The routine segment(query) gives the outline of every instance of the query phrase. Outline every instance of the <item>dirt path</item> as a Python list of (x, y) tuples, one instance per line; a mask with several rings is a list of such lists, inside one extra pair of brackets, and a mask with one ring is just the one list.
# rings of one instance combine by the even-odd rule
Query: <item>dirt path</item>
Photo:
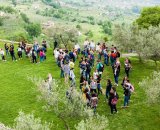
[(137, 53), (125, 53), (127, 54), (122, 54), (122, 57), (130, 57), (137, 56)]

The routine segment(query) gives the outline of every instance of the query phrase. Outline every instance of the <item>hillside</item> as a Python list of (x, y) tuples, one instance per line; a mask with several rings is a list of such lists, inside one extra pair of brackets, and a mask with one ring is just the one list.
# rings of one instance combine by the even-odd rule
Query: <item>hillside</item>
[[(8, 6), (14, 9), (16, 13), (7, 13), (0, 9), (0, 17), (2, 17), (4, 24), (0, 26), (0, 38), (3, 39), (16, 40), (21, 38), (18, 37), (27, 37), (24, 27), (25, 23), (21, 17), (20, 13), (24, 13), (28, 17), (30, 21), (36, 23), (40, 23), (42, 27), (42, 35), (36, 39), (48, 38), (48, 40), (51, 39), (48, 35), (44, 29), (52, 28), (53, 32), (57, 27), (64, 28), (64, 27), (71, 28), (77, 28), (81, 35), (80, 40), (88, 37), (97, 41), (98, 40), (102, 39), (106, 36), (110, 38), (112, 33), (111, 30), (115, 23), (132, 23), (139, 15), (141, 8), (145, 6), (152, 6), (160, 4), (160, 1), (156, 0), (147, 0), (143, 1), (135, 0), (96, 0), (55, 0), (57, 1), (49, 0), (15, 0), (15, 3), (11, 0), (0, 0), (1, 6), (7, 7)], [(104, 23), (109, 22), (113, 25), (110, 26)], [(104, 28), (103, 24), (105, 24), (105, 30)]]

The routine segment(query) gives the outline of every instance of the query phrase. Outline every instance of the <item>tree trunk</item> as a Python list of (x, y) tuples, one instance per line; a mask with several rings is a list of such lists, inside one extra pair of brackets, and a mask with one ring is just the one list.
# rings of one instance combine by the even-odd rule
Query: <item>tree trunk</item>
[(68, 124), (67, 125), (67, 121), (65, 121), (64, 117), (61, 115), (57, 116), (64, 122), (64, 127), (65, 125), (66, 130), (70, 130), (70, 128)]
[(141, 54), (138, 54), (139, 62), (142, 63), (142, 59)]
[(156, 66), (156, 70), (158, 70), (158, 65), (156, 60), (154, 60)]

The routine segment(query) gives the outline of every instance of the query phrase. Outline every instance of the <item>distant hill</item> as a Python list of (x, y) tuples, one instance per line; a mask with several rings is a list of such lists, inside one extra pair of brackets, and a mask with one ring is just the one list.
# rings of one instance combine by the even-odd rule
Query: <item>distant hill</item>
[[(20, 13), (24, 13), (28, 17), (31, 22), (40, 23), (43, 28), (48, 27), (51, 25), (61, 27), (65, 26), (69, 28), (77, 28), (82, 35), (83, 39), (89, 37), (95, 39), (100, 39), (111, 34), (111, 32), (108, 34), (104, 33), (102, 26), (104, 22), (108, 21), (112, 24), (117, 23), (130, 23), (136, 19), (139, 15), (142, 8), (148, 6), (160, 5), (160, 0), (0, 0), (0, 7), (5, 6), (4, 7), (8, 6), (17, 11), (13, 14), (9, 13), (6, 13), (2, 10), (0, 10), (0, 20), (3, 19), (3, 24), (0, 23), (0, 38), (4, 38), (11, 39), (18, 35), (25, 35), (24, 26), (24, 22), (20, 14)], [(1, 16), (1, 15), (5, 15), (5, 18)], [(109, 31), (112, 29), (110, 25)], [(105, 30), (106, 33), (109, 30)]]

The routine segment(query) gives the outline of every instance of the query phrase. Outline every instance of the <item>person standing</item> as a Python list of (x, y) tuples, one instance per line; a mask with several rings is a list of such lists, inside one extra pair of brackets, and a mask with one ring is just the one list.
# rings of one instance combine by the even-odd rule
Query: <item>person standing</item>
[(18, 47), (18, 54), (19, 60), (22, 59), (22, 49), (19, 45)]
[(124, 63), (125, 71), (127, 77), (129, 78), (129, 74), (131, 67), (131, 66), (130, 62), (128, 58), (127, 57)]
[(36, 53), (33, 48), (32, 53), (32, 63), (37, 63)]
[(17, 61), (15, 55), (14, 50), (14, 46), (15, 45), (11, 44), (10, 49), (10, 54), (12, 58), (12, 61), (15, 61), (13, 60)]
[(42, 49), (40, 51), (40, 62), (43, 62), (44, 60), (44, 53)]
[(116, 88), (114, 87), (112, 87), (110, 93), (108, 104), (109, 104), (111, 110), (111, 114), (113, 114), (114, 110), (117, 114), (117, 111), (118, 113), (116, 105), (119, 97), (118, 96), (117, 91), (116, 93)]
[(9, 45), (8, 47), (7, 43), (5, 43), (4, 48), (5, 48), (6, 56), (10, 55), (9, 54)]
[(75, 85), (75, 75), (72, 67), (70, 70), (69, 78), (70, 76), (71, 83), (71, 87), (75, 87), (76, 83)]
[(5, 53), (3, 49), (0, 48), (0, 54), (2, 58), (2, 61), (6, 61), (5, 57)]
[(109, 98), (109, 94), (111, 90), (112, 86), (111, 80), (109, 79), (107, 80), (106, 93), (106, 98), (108, 99)]

